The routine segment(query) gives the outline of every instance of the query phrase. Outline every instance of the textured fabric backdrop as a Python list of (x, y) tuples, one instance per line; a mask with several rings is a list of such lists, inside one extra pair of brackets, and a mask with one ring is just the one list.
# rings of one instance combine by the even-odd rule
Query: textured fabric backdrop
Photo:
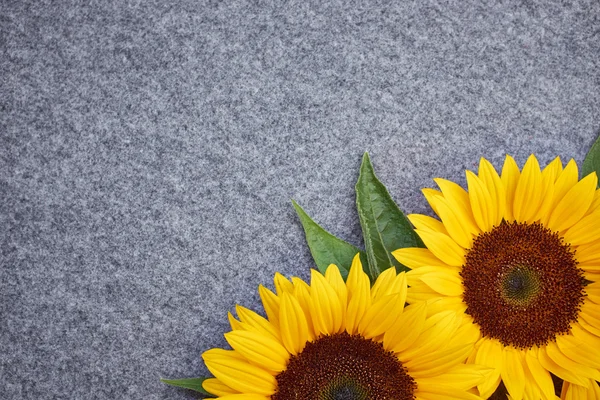
[(199, 354), (211, 347), (225, 345), (226, 314), (237, 302), (260, 310), (257, 284), (271, 284), (274, 271), (306, 277), (313, 263), (289, 199), (294, 198), (325, 228), (356, 245), (362, 245), (353, 189), (363, 152), (369, 150), (377, 173), (405, 212), (429, 212), (419, 188), (432, 186), (432, 177), (446, 177), (464, 183), (464, 168), (475, 168), (481, 155), (500, 167), (505, 153), (513, 154), (520, 165), (534, 151), (544, 164), (557, 155), (581, 161), (600, 130), (600, 3), (596, 1), (337, 1), (333, 2), (277, 1), (19, 1), (0, 2), (0, 264), (0, 392), (5, 399), (191, 399), (201, 397), (160, 383), (159, 377), (193, 377), (207, 374)]

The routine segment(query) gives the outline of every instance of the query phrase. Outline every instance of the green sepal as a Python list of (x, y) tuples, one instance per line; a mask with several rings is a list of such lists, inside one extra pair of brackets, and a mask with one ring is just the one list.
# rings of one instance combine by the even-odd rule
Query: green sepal
[(160, 378), (161, 382), (165, 383), (172, 386), (179, 387), (195, 391), (203, 394), (207, 396), (214, 397), (214, 396), (203, 389), (202, 384), (204, 380), (209, 379), (208, 377), (200, 377), (196, 378), (171, 379), (166, 379)]
[(582, 177), (586, 176), (595, 171), (597, 175), (600, 179), (600, 135), (593, 144), (586, 156), (582, 165), (581, 171)]
[(311, 253), (319, 271), (324, 274), (328, 266), (331, 264), (337, 265), (343, 278), (346, 279), (350, 267), (353, 259), (358, 252), (364, 269), (366, 266), (366, 255), (362, 250), (331, 234), (319, 225), (292, 199), (292, 203), (299, 217), (305, 232), (305, 236)]
[(410, 270), (407, 267), (397, 262), (390, 253), (396, 249), (408, 247), (425, 247), (423, 243), (412, 227), (409, 221), (393, 200), (385, 186), (379, 181), (375, 175), (368, 153), (364, 153), (356, 188), (356, 202), (363, 234), (369, 269), (369, 275), (373, 281), (382, 271), (393, 266), (398, 272)]

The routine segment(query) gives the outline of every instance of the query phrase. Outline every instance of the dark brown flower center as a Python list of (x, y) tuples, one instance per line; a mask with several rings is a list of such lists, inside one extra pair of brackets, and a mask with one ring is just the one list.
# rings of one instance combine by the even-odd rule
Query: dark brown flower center
[(277, 375), (277, 392), (271, 396), (272, 400), (311, 399), (318, 400), (407, 400), (415, 398), (416, 383), (393, 353), (384, 349), (381, 343), (366, 339), (359, 335), (351, 335), (344, 333), (321, 337), (315, 341), (308, 343), (301, 353), (291, 357), (286, 370)]
[(520, 348), (529, 348), (535, 345), (543, 345), (555, 339), (556, 335), (568, 333), (571, 323), (575, 322), (585, 295), (583, 270), (577, 267), (574, 251), (555, 233), (538, 223), (503, 223), (488, 232), (480, 234), (466, 254), (466, 262), (461, 272), (464, 288), (463, 299), (467, 306), (467, 314), (471, 315), (485, 337), (498, 339), (502, 344)]

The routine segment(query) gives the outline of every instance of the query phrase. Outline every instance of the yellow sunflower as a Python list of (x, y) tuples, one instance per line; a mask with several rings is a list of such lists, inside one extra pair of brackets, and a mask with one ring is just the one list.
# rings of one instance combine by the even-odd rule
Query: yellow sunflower
[(331, 265), (323, 275), (313, 269), (310, 285), (295, 277), (289, 280), (277, 273), (275, 277), (276, 294), (262, 286), (258, 288), (268, 318), (240, 306), (236, 308), (238, 319), (229, 314), (232, 330), (224, 335), (233, 350), (215, 348), (202, 353), (205, 364), (214, 377), (204, 381), (203, 388), (223, 400), (324, 400), (347, 399), (367, 400), (442, 399), (480, 399), (476, 388), (492, 370), (485, 367), (463, 364), (472, 349), (477, 331), (455, 312), (441, 312), (430, 316), (426, 304), (405, 307), (407, 285), (405, 273), (396, 274), (395, 269), (389, 269), (381, 274), (372, 287), (357, 255), (354, 259), (345, 283), (336, 265)]
[(542, 170), (533, 154), (520, 171), (513, 157), (507, 156), (500, 176), (487, 160), (481, 159), (478, 175), (470, 171), (466, 172), (468, 192), (457, 184), (443, 179), (434, 179), (441, 190), (424, 189), (423, 193), (440, 220), (422, 215), (408, 216), (428, 249), (406, 248), (393, 252), (397, 260), (412, 269), (407, 275), (409, 290), (407, 300), (410, 304), (425, 301), (431, 310), (452, 309), (471, 321), (478, 329), (480, 337), (469, 357), (469, 361), (495, 369), (493, 378), (478, 386), (482, 396), (486, 397), (492, 394), (502, 379), (512, 399), (555, 399), (551, 373), (564, 380), (566, 388), (580, 387), (569, 392), (587, 389), (600, 379), (600, 282), (600, 193), (597, 189), (597, 178), (595, 172), (579, 180), (577, 164), (572, 160), (564, 167), (558, 157)]

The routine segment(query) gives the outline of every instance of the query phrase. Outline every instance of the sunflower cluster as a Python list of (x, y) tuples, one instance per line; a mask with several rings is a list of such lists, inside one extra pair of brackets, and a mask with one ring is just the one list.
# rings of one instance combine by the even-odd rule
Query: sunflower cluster
[(423, 189), (423, 194), (437, 217), (415, 214), (407, 216), (426, 248), (399, 248), (391, 254), (410, 271), (398, 273), (395, 268), (386, 269), (371, 283), (357, 254), (344, 281), (337, 265), (330, 265), (324, 274), (312, 269), (310, 282), (275, 274), (274, 292), (261, 285), (259, 291), (266, 317), (241, 306), (236, 307), (237, 318), (229, 313), (230, 331), (224, 335), (232, 350), (214, 348), (201, 355), (213, 377), (203, 381), (203, 389), (221, 400), (322, 400), (487, 399), (500, 393), (508, 399), (600, 399), (600, 258), (600, 192), (595, 172), (580, 179), (577, 164), (572, 160), (564, 166), (559, 157), (542, 169), (533, 154), (521, 170), (512, 157), (507, 156), (500, 174), (482, 157), (477, 173), (466, 171), (467, 190), (452, 181), (435, 179), (438, 189)]

